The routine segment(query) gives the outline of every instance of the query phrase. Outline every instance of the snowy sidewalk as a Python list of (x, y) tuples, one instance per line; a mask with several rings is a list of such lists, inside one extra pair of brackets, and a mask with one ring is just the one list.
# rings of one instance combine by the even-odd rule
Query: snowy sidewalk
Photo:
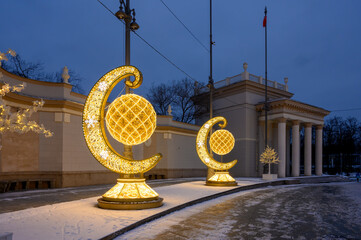
[(224, 195), (246, 190), (270, 186), (307, 183), (335, 182), (348, 180), (335, 176), (324, 176), (320, 177), (314, 176), (312, 177), (286, 178), (270, 181), (264, 181), (259, 178), (237, 178), (238, 186), (230, 187), (214, 187), (206, 186), (204, 181), (195, 181), (166, 186), (154, 187), (154, 188), (164, 200), (164, 205), (158, 208), (141, 210), (111, 210), (101, 209), (97, 207), (97, 200), (100, 196), (73, 201), (49, 205), (12, 212), (0, 214), (0, 233), (13, 232), (13, 240), (19, 240), (28, 239), (32, 240), (83, 239), (112, 239), (117, 236), (140, 225), (158, 218), (167, 214), (184, 208), (191, 205), (202, 202)]
[(164, 205), (158, 208), (132, 211), (108, 210), (98, 208), (96, 204), (99, 197), (95, 197), (68, 202), (50, 205), (13, 212), (0, 214), (0, 232), (13, 232), (13, 240), (32, 239), (40, 240), (45, 239), (98, 239), (104, 237), (141, 220), (147, 218), (183, 204), (202, 198), (227, 191), (233, 189), (262, 182), (260, 179), (243, 179), (238, 181), (239, 186), (231, 187), (213, 187), (205, 186), (205, 181), (199, 181), (183, 183), (174, 185), (154, 188), (164, 200)]

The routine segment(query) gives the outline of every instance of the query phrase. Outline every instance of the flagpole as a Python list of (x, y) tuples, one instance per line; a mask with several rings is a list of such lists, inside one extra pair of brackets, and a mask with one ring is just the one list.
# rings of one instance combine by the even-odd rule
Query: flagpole
[(268, 123), (268, 103), (267, 90), (268, 85), (267, 74), (267, 7), (265, 7), (264, 14), (265, 12), (264, 22), (263, 24), (265, 28), (265, 149), (268, 145), (268, 140), (267, 142), (268, 136), (268, 129), (267, 131)]

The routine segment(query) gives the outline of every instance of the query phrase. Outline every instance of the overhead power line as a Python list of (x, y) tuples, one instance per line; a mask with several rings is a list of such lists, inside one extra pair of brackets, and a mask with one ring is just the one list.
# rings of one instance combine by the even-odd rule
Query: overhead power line
[(183, 26), (191, 35), (208, 53), (209, 51), (209, 49), (198, 39), (186, 25), (181, 21), (169, 7), (165, 4), (163, 0), (160, 0), (161, 2), (169, 11)]
[[(153, 46), (137, 33), (133, 30), (131, 29), (132, 32), (140, 39), (150, 47), (157, 53), (162, 57), (168, 62), (176, 68), (183, 73), (192, 80), (196, 82), (199, 82), (196, 80), (183, 70), (179, 67), (163, 54)], [(116, 17), (113, 11), (112, 11), (104, 4), (99, 0), (97, 0), (103, 7), (115, 17)], [(125, 23), (121, 21), (121, 20), (117, 18), (121, 23), (125, 24)]]

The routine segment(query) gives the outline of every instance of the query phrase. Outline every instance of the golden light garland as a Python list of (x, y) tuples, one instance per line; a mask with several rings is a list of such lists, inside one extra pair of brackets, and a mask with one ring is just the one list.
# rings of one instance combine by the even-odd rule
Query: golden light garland
[(215, 160), (213, 158), (208, 151), (207, 144), (207, 140), (210, 130), (216, 123), (224, 121), (223, 122), (223, 124), (218, 125), (222, 128), (226, 127), (227, 123), (227, 120), (223, 117), (216, 117), (209, 120), (202, 126), (198, 132), (196, 140), (196, 149), (199, 157), (204, 164), (210, 168), (221, 171), (227, 170), (233, 167), (237, 162), (237, 160), (234, 160), (230, 162), (226, 163), (222, 163)]
[(134, 75), (135, 79), (133, 82), (128, 81), (124, 82), (130, 87), (135, 88), (139, 87), (142, 82), (142, 76), (139, 70), (132, 66), (123, 66), (112, 70), (103, 76), (93, 87), (90, 92), (84, 105), (83, 120), (83, 129), (86, 142), (89, 149), (93, 155), (102, 165), (115, 172), (125, 174), (134, 174), (143, 173), (151, 169), (158, 163), (161, 158), (161, 154), (157, 154), (147, 159), (139, 160), (128, 159), (122, 156), (113, 149), (110, 144), (105, 133), (104, 124), (104, 111), (107, 99), (111, 91), (120, 80)]
[(105, 118), (104, 113), (107, 99), (111, 91), (119, 81), (132, 75), (136, 78), (133, 82), (129, 81), (125, 81), (126, 85), (132, 88), (138, 88), (142, 82), (142, 76), (139, 70), (132, 66), (122, 66), (111, 71), (104, 75), (93, 87), (85, 103), (83, 115), (83, 126), (84, 136), (89, 149), (93, 155), (102, 165), (115, 172), (122, 174), (116, 185), (104, 194), (98, 201), (99, 207), (113, 209), (140, 209), (158, 207), (162, 205), (162, 200), (155, 191), (146, 184), (142, 174), (155, 166), (163, 156), (159, 153), (147, 159), (141, 160), (135, 160), (124, 157), (116, 152), (110, 145), (105, 132), (104, 125), (104, 118), (106, 119), (107, 127), (113, 138), (122, 143), (131, 146), (142, 143), (151, 137), (156, 127), (156, 114), (152, 105), (145, 99), (140, 96), (133, 94), (126, 94), (116, 99), (109, 107)]
[(211, 135), (209, 143), (210, 143), (210, 147), (212, 151), (219, 155), (224, 155), (228, 153), (233, 149), (235, 142), (235, 140), (232, 134), (232, 133), (227, 130), (222, 129), (216, 131)]
[[(225, 128), (227, 125), (227, 120), (223, 117), (214, 117), (206, 122), (200, 129), (198, 132), (196, 140), (196, 149), (199, 157), (204, 164), (208, 167), (215, 170), (215, 174), (205, 181), (207, 185), (218, 186), (232, 186), (237, 185), (235, 179), (230, 176), (228, 170), (234, 166), (237, 162), (237, 159), (227, 163), (223, 163), (216, 161), (208, 151), (207, 146), (207, 141), (208, 135), (210, 131), (215, 124), (219, 122), (223, 122), (223, 124), (219, 124), (220, 128)], [(212, 134), (210, 145), (211, 149), (220, 150), (217, 152), (221, 155), (225, 154), (232, 150), (234, 146), (234, 138), (232, 134), (226, 130), (218, 130)], [(222, 142), (216, 143), (217, 139)], [(229, 147), (224, 145), (229, 144)]]

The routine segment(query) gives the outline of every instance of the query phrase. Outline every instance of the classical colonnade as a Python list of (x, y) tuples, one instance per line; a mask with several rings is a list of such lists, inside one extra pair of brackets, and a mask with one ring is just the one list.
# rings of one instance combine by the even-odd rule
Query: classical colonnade
[[(293, 120), (289, 121), (285, 118), (277, 119), (277, 125), (278, 129), (277, 136), (277, 143), (278, 149), (276, 149), (278, 153), (279, 158), (278, 171), (278, 178), (286, 177), (287, 169), (287, 159), (288, 161), (287, 152), (287, 148), (290, 144), (290, 134), (286, 131), (292, 131), (292, 154), (291, 158), (292, 166), (292, 171), (291, 176), (296, 177), (300, 175), (300, 128), (301, 122), (298, 120)], [(303, 122), (304, 130), (304, 176), (311, 176), (312, 172), (312, 128), (313, 124), (309, 122)], [(316, 129), (315, 134), (315, 171), (316, 175), (322, 175), (322, 137), (323, 125), (315, 125)], [(290, 128), (286, 125), (290, 121)]]

